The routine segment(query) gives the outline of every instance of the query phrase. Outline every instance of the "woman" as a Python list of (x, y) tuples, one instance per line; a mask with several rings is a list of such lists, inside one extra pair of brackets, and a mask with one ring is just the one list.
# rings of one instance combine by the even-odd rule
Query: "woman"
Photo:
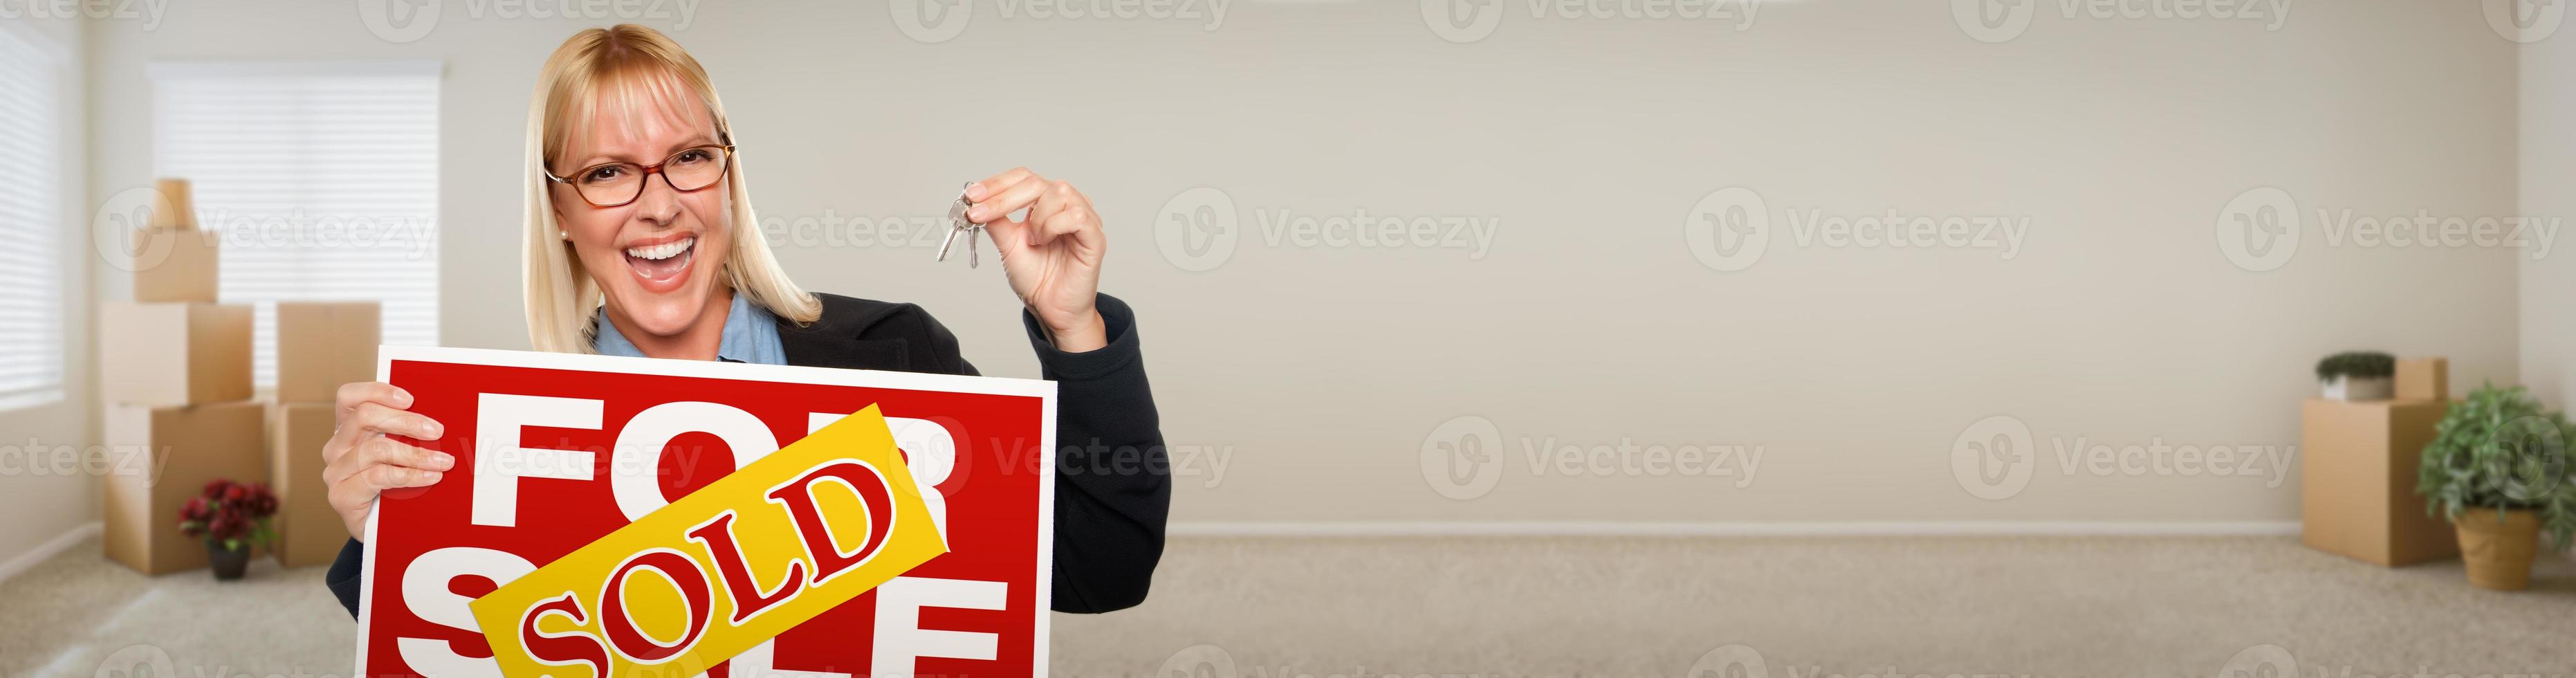
[[(783, 273), (756, 228), (741, 156), (717, 95), (700, 65), (667, 37), (646, 27), (624, 25), (581, 31), (561, 46), (543, 66), (530, 110), (524, 295), (532, 341), (537, 350), (973, 375), (953, 335), (918, 306), (804, 292)], [(1022, 318), (1047, 379), (1058, 381), (1060, 468), (1114, 468), (1081, 457), (1144, 449), (1146, 472), (1058, 474), (1052, 609), (1100, 613), (1140, 603), (1161, 550), (1169, 492), (1157, 415), (1144, 372), (1132, 313), (1122, 302), (1096, 291), (1106, 236), (1086, 197), (1067, 184), (1015, 168), (968, 186), (969, 219), (986, 225), (1010, 286), (1026, 306)], [(338, 391), (338, 429), (323, 451), (329, 499), (352, 535), (359, 535), (380, 491), (437, 483), (455, 458), (390, 438), (438, 439), (442, 425), (408, 409), (412, 397), (390, 384), (348, 384)], [(354, 616), (363, 580), (361, 541), (349, 541), (325, 581)]]

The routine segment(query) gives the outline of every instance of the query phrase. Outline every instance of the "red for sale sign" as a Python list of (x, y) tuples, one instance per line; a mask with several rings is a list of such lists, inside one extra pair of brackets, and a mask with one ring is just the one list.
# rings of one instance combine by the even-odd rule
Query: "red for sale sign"
[[(1054, 384), (1046, 381), (526, 352), (383, 346), (378, 377), (411, 393), (414, 411), (444, 424), (444, 438), (419, 444), (454, 455), (458, 465), (434, 486), (386, 493), (368, 521), (356, 672), (362, 676), (500, 677), (504, 674), (471, 603), (824, 427), (874, 405), (947, 551), (700, 674), (725, 678), (820, 678), (850, 676), (1031, 676), (1045, 673), (1052, 537)], [(656, 644), (675, 630), (640, 624), (629, 636)], [(592, 670), (573, 663), (553, 675), (586, 678)], [(782, 550), (785, 544), (742, 544), (739, 550)], [(688, 580), (700, 575), (663, 573), (652, 582)]]

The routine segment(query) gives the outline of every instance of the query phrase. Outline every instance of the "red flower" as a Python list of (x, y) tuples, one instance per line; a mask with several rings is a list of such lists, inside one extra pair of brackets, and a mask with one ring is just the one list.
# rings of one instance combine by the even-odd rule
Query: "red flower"
[(223, 478), (206, 483), (202, 496), (190, 499), (180, 508), (181, 530), (191, 537), (202, 537), (212, 540), (237, 540), (252, 537), (259, 531), (261, 522), (276, 512), (279, 502), (265, 485), (259, 483), (241, 484)]

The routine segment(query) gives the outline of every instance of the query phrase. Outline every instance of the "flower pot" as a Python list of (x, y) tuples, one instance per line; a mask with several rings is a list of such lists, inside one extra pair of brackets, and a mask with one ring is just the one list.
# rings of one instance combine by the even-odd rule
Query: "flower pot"
[(2500, 511), (2484, 508), (2469, 508), (2460, 514), (2455, 524), (2467, 575), (2471, 584), (2480, 588), (2508, 591), (2525, 589), (2538, 545), (2539, 516), (2535, 510), (2512, 510)]
[[(209, 551), (209, 559), (215, 579), (222, 581), (240, 580), (243, 576), (250, 558), (250, 552), (247, 544), (237, 549), (225, 549), (221, 542), (209, 540), (207, 544)], [(2526, 554), (2526, 566), (2529, 559)]]
[(2373, 401), (2389, 399), (2393, 392), (2393, 377), (2356, 377), (2348, 375), (2339, 375), (2322, 382), (2323, 398), (2341, 401)]

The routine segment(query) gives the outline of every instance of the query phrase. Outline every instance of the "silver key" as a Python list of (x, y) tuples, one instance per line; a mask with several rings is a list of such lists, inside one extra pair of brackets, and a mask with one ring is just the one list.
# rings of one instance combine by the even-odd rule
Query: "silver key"
[[(945, 261), (957, 239), (961, 235), (965, 236), (970, 268), (978, 267), (980, 258), (976, 250), (976, 235), (983, 227), (968, 220), (966, 215), (973, 204), (964, 199), (963, 187), (961, 193), (948, 213), (951, 229), (944, 240), (935, 261)], [(971, 181), (965, 186), (972, 187)]]

